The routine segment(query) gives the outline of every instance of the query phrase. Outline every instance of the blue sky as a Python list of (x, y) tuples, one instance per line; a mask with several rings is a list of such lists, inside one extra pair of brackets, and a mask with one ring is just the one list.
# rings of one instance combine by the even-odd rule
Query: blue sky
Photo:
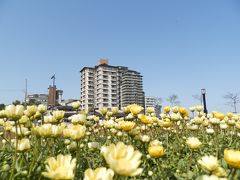
[(145, 95), (158, 96), (165, 98), (172, 94), (178, 94), (182, 105), (189, 106), (199, 103), (193, 99), (191, 95), (200, 93), (201, 88), (207, 88), (207, 104), (210, 110), (229, 111), (222, 96), (228, 92), (240, 92), (239, 74), (240, 62), (240, 2), (236, 0), (203, 0), (199, 1), (185, 0), (123, 0), (119, 1), (107, 0), (96, 1), (91, 0), (87, 1), (43, 0), (39, 1), (23, 0), (14, 0), (10, 1), (0, 0), (0, 103), (10, 103), (16, 99), (23, 100), (24, 96), (23, 90), (25, 85), (25, 79), (28, 78), (28, 87), (29, 93), (46, 93), (53, 74), (56, 74), (56, 83), (58, 88), (64, 90), (64, 98), (80, 98), (80, 77), (79, 70), (85, 66), (94, 66), (101, 57), (107, 57), (111, 65), (124, 65), (143, 74)]

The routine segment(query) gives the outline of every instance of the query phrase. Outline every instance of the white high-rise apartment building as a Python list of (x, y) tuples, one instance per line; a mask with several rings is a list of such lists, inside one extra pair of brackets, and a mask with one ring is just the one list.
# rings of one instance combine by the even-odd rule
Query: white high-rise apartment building
[(94, 67), (84, 67), (81, 71), (81, 104), (83, 109), (91, 110), (100, 108), (105, 107), (109, 108), (113, 107), (117, 107), (121, 108), (130, 104), (136, 103), (144, 107), (144, 94), (142, 84), (142, 77), (139, 72), (134, 71), (130, 70), (126, 67), (120, 66), (112, 66), (108, 65), (108, 59), (100, 59), (99, 64)]
[(148, 107), (154, 107), (156, 115), (159, 116), (160, 112), (161, 114), (161, 110), (162, 106), (158, 103), (158, 98), (156, 97), (150, 96), (146, 96), (145, 99), (145, 109)]

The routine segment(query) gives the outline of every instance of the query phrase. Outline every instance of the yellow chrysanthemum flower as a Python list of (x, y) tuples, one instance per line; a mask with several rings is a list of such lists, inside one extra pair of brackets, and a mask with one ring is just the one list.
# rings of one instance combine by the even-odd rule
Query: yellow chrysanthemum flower
[(155, 145), (153, 146), (149, 146), (148, 148), (148, 152), (150, 156), (155, 158), (164, 156), (165, 154), (165, 148), (164, 150), (163, 146), (159, 145)]
[(232, 167), (235, 168), (240, 169), (240, 151), (234, 150), (224, 150), (224, 159), (227, 163), (228, 164)]
[(71, 155), (65, 155), (59, 154), (56, 160), (54, 157), (50, 157), (46, 160), (48, 164), (47, 163), (46, 168), (47, 172), (43, 172), (42, 175), (50, 179), (59, 180), (70, 180), (74, 178), (74, 171), (76, 164), (76, 158), (72, 159)]
[(164, 112), (169, 113), (171, 110), (170, 106), (166, 106), (163, 108)]
[(13, 120), (15, 120), (19, 119), (23, 116), (24, 112), (24, 106), (20, 105), (14, 106), (16, 105), (8, 105), (7, 107), (6, 105), (5, 111), (5, 115), (9, 118)]
[[(18, 145), (17, 143), (16, 145), (16, 140), (14, 141), (14, 145), (17, 149), (18, 150), (16, 151), (23, 152), (31, 148), (29, 139), (25, 138), (22, 139), (18, 141)], [(17, 147), (15, 146), (17, 145)]]
[(129, 131), (133, 129), (135, 127), (136, 123), (131, 121), (121, 121), (119, 122), (119, 126), (122, 130), (127, 131)]
[(225, 115), (223, 113), (219, 112), (216, 112), (213, 114), (215, 118), (222, 120), (224, 119)]
[(141, 114), (137, 117), (141, 120), (141, 122), (145, 124), (149, 124), (153, 123), (153, 118), (152, 117)]
[(159, 121), (159, 125), (166, 128), (170, 127), (174, 124), (170, 121)]
[(113, 144), (112, 144), (108, 146), (103, 146), (101, 149), (101, 153), (104, 157), (107, 163), (109, 164), (110, 168), (114, 170), (117, 174), (125, 176), (136, 176), (142, 173), (143, 169), (142, 168), (138, 168), (141, 163), (141, 158), (142, 154), (138, 151), (134, 151), (134, 150), (133, 146), (129, 145), (126, 145), (122, 142), (118, 142), (117, 145)]
[(94, 170), (90, 169), (87, 169), (84, 174), (84, 180), (112, 180), (114, 175), (114, 171), (112, 169), (108, 169), (104, 167), (100, 167), (102, 168), (98, 168)]
[(73, 140), (79, 140), (84, 136), (86, 131), (86, 127), (78, 124), (79, 125), (73, 125), (63, 130), (63, 136), (66, 138), (71, 138)]
[(57, 120), (55, 121), (61, 121), (64, 117), (65, 112), (63, 111), (53, 111), (53, 118)]
[(190, 149), (195, 149), (199, 148), (202, 143), (200, 142), (198, 138), (194, 137), (189, 137), (186, 142), (186, 143)]
[(129, 106), (129, 109), (132, 114), (135, 115), (139, 114), (144, 108), (136, 104), (133, 104)]
[(71, 105), (73, 108), (74, 109), (78, 109), (79, 108), (81, 104), (80, 105), (80, 101), (74, 101), (76, 102), (72, 102)]
[(147, 107), (146, 110), (146, 112), (150, 114), (155, 112), (155, 108), (153, 107)]
[(198, 159), (198, 162), (202, 167), (204, 169), (211, 172), (217, 170), (219, 166), (217, 158), (213, 156), (206, 156), (202, 157), (199, 161)]

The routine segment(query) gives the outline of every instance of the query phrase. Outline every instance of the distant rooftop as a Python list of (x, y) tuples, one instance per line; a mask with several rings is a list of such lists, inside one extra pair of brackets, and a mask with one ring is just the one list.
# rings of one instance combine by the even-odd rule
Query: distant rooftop
[(106, 58), (102, 58), (98, 61), (98, 65), (108, 65), (108, 59)]

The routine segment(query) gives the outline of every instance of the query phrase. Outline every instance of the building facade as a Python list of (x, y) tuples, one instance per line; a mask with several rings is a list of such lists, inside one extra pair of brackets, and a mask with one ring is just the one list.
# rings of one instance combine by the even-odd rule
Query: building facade
[(112, 66), (108, 65), (108, 61), (105, 59), (101, 59), (96, 67), (85, 67), (80, 71), (81, 75), (81, 104), (83, 109), (96, 109), (104, 107), (110, 108), (113, 107), (117, 107), (121, 108), (130, 104), (136, 103), (144, 107), (144, 95), (142, 81), (142, 77), (139, 72), (130, 70), (126, 67), (120, 66)]
[(157, 97), (150, 96), (146, 96), (145, 99), (145, 109), (148, 107), (154, 107), (156, 115), (159, 116), (160, 112), (161, 114), (161, 110), (162, 106), (159, 104), (158, 99)]
[(48, 95), (46, 94), (31, 94), (33, 95), (28, 95), (26, 98), (26, 103), (29, 104), (42, 104), (47, 105), (48, 103)]
[(50, 85), (48, 89), (48, 100), (47, 102), (48, 106), (55, 106), (61, 104), (62, 100), (63, 92), (63, 90), (58, 90), (55, 85), (53, 86)]

